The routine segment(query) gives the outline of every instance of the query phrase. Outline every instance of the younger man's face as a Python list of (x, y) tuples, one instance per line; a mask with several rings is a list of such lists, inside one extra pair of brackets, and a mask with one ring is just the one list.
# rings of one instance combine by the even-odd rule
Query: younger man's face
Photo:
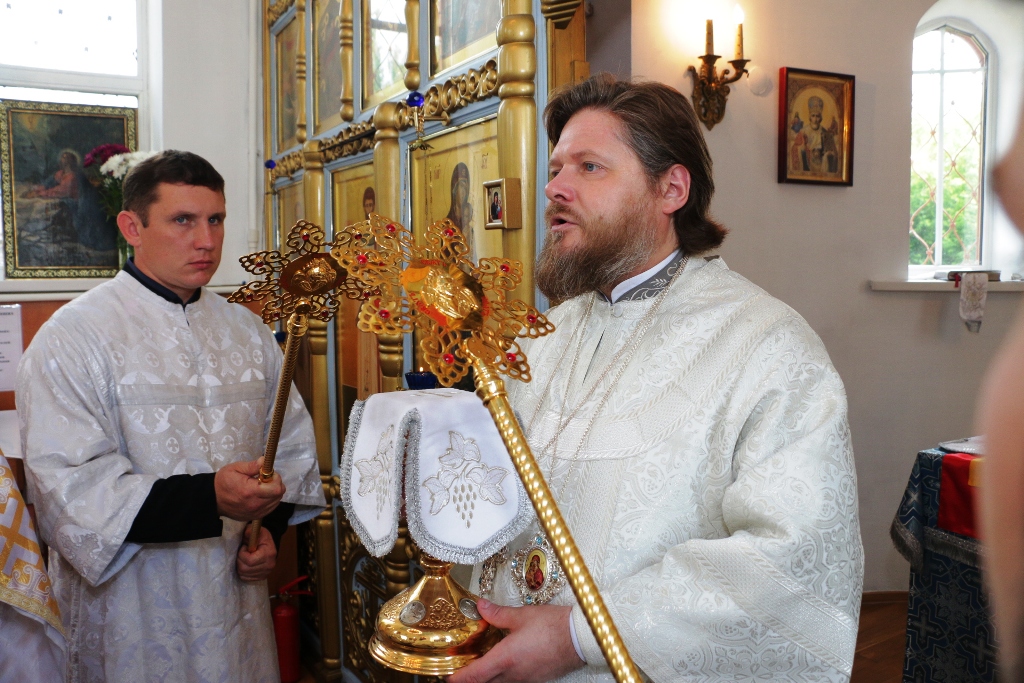
[(198, 287), (207, 285), (219, 266), (224, 236), (225, 200), (223, 193), (200, 186), (162, 183), (158, 186), (157, 199), (148, 209), (148, 225), (139, 228), (135, 240), (128, 240), (136, 248), (135, 263), (147, 275), (175, 292), (183, 301), (187, 301)]

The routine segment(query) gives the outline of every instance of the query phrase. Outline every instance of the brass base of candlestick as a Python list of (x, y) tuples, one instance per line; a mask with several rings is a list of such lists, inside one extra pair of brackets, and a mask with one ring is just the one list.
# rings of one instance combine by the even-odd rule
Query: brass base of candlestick
[(449, 675), (485, 654), (503, 637), (501, 632), (480, 617), (476, 607), (478, 597), (468, 592), (450, 577), (451, 564), (423, 554), (421, 564), (426, 573), (416, 584), (406, 589), (382, 606), (369, 647), (370, 654), (384, 666), (411, 674), (444, 676)]

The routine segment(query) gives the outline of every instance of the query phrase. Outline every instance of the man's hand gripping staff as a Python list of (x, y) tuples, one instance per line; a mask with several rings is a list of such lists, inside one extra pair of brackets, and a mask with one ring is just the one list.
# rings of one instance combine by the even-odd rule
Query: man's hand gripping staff
[[(253, 520), (248, 533), (248, 552), (253, 553), (261, 546), (261, 519), (274, 509), (284, 492), (280, 476), (275, 474), (274, 465), (281, 429), (289, 398), (295, 365), (302, 337), (307, 333), (310, 319), (326, 323), (333, 318), (340, 304), (335, 291), (339, 289), (348, 297), (354, 299), (365, 298), (362, 288), (324, 247), (330, 249), (333, 245), (326, 243), (323, 228), (300, 219), (289, 231), (286, 241), (287, 252), (261, 251), (243, 257), (239, 260), (246, 271), (263, 278), (244, 285), (229, 297), (230, 302), (249, 303), (270, 297), (261, 310), (263, 322), (269, 325), (285, 320), (287, 338), (265, 450), (257, 471), (249, 473), (251, 484), (247, 487), (236, 482), (232, 491), (231, 505), (223, 504), (222, 514), (244, 521)], [(231, 476), (236, 476), (240, 472), (232, 471), (222, 482), (227, 486)], [(251, 462), (247, 467), (256, 470)], [(244, 515), (235, 518), (232, 513)]]

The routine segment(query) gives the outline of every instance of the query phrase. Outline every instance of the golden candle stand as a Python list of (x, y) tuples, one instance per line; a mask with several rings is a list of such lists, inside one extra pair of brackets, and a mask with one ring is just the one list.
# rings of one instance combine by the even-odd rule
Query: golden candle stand
[[(239, 260), (245, 271), (264, 278), (244, 284), (227, 299), (232, 302), (248, 303), (272, 297), (262, 308), (263, 323), (271, 324), (286, 319), (287, 338), (263, 460), (259, 474), (260, 482), (268, 482), (273, 476), (278, 442), (290, 391), (301, 338), (306, 334), (310, 317), (325, 322), (333, 318), (339, 307), (339, 302), (335, 295), (335, 289), (356, 300), (364, 295), (358, 280), (350, 277), (329, 251), (324, 251), (325, 237), (322, 227), (300, 220), (291, 228), (286, 239), (287, 252), (261, 251), (244, 256)], [(251, 552), (257, 548), (261, 525), (261, 520), (253, 520), (247, 546)]]
[[(432, 224), (425, 233), (425, 246), (416, 245), (407, 228), (373, 213), (369, 219), (338, 231), (330, 254), (363, 289), (358, 328), (383, 336), (420, 332), (423, 358), (443, 386), (451, 386), (473, 368), (477, 392), (490, 412), (539, 519), (616, 680), (639, 683), (641, 677), (631, 659), (551, 493), (511, 407), (500, 374), (524, 381), (530, 380), (529, 364), (515, 339), (522, 336), (534, 338), (550, 333), (555, 327), (534, 308), (518, 300), (506, 301), (506, 295), (522, 281), (522, 264), (505, 258), (482, 258), (476, 266), (466, 256), (470, 250), (460, 230), (448, 219)], [(448, 577), (449, 563), (425, 557), (426, 576), (382, 606), (370, 647), (372, 656), (386, 666), (413, 674), (448, 675), (488, 651), (501, 637), (476, 614), (475, 599)]]

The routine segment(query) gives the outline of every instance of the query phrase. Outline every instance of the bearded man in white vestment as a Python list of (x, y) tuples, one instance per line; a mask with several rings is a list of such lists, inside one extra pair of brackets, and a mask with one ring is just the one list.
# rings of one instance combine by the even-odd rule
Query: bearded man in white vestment
[[(644, 675), (655, 681), (783, 680), (788, 681), (848, 681), (855, 647), (863, 571), (855, 475), (843, 386), (819, 338), (796, 312), (726, 267), (722, 260), (700, 257), (721, 243), (726, 231), (707, 214), (713, 190), (710, 159), (695, 115), (685, 96), (662, 84), (620, 82), (605, 74), (567, 88), (552, 99), (545, 112), (549, 140), (554, 144), (546, 193), (548, 234), (535, 271), (538, 287), (557, 305), (548, 314), (557, 331), (547, 337), (521, 342), (533, 368), (532, 383), (510, 383), (509, 394), (532, 448), (632, 658)], [(595, 640), (536, 521), (532, 527), (474, 572), (482, 595), (480, 614), (510, 634), (486, 655), (450, 677), (451, 683), (494, 681), (613, 681)]]
[[(42, 535), (50, 547), (50, 570), (69, 645), (67, 680), (74, 682), (128, 681), (251, 682), (280, 680), (265, 580), (276, 562), (276, 544), (287, 526), (315, 517), (325, 504), (317, 467), (311, 419), (293, 389), (282, 429), (273, 480), (262, 484), (255, 477), (266, 440), (282, 357), (271, 331), (250, 311), (204, 289), (219, 264), (224, 234), (224, 180), (206, 160), (188, 152), (166, 151), (139, 164), (124, 180), (124, 209), (116, 221), (136, 255), (115, 278), (60, 308), (37, 334), (19, 366), (17, 397), (27, 473)], [(265, 517), (257, 549), (249, 553), (244, 541), (248, 521)]]

